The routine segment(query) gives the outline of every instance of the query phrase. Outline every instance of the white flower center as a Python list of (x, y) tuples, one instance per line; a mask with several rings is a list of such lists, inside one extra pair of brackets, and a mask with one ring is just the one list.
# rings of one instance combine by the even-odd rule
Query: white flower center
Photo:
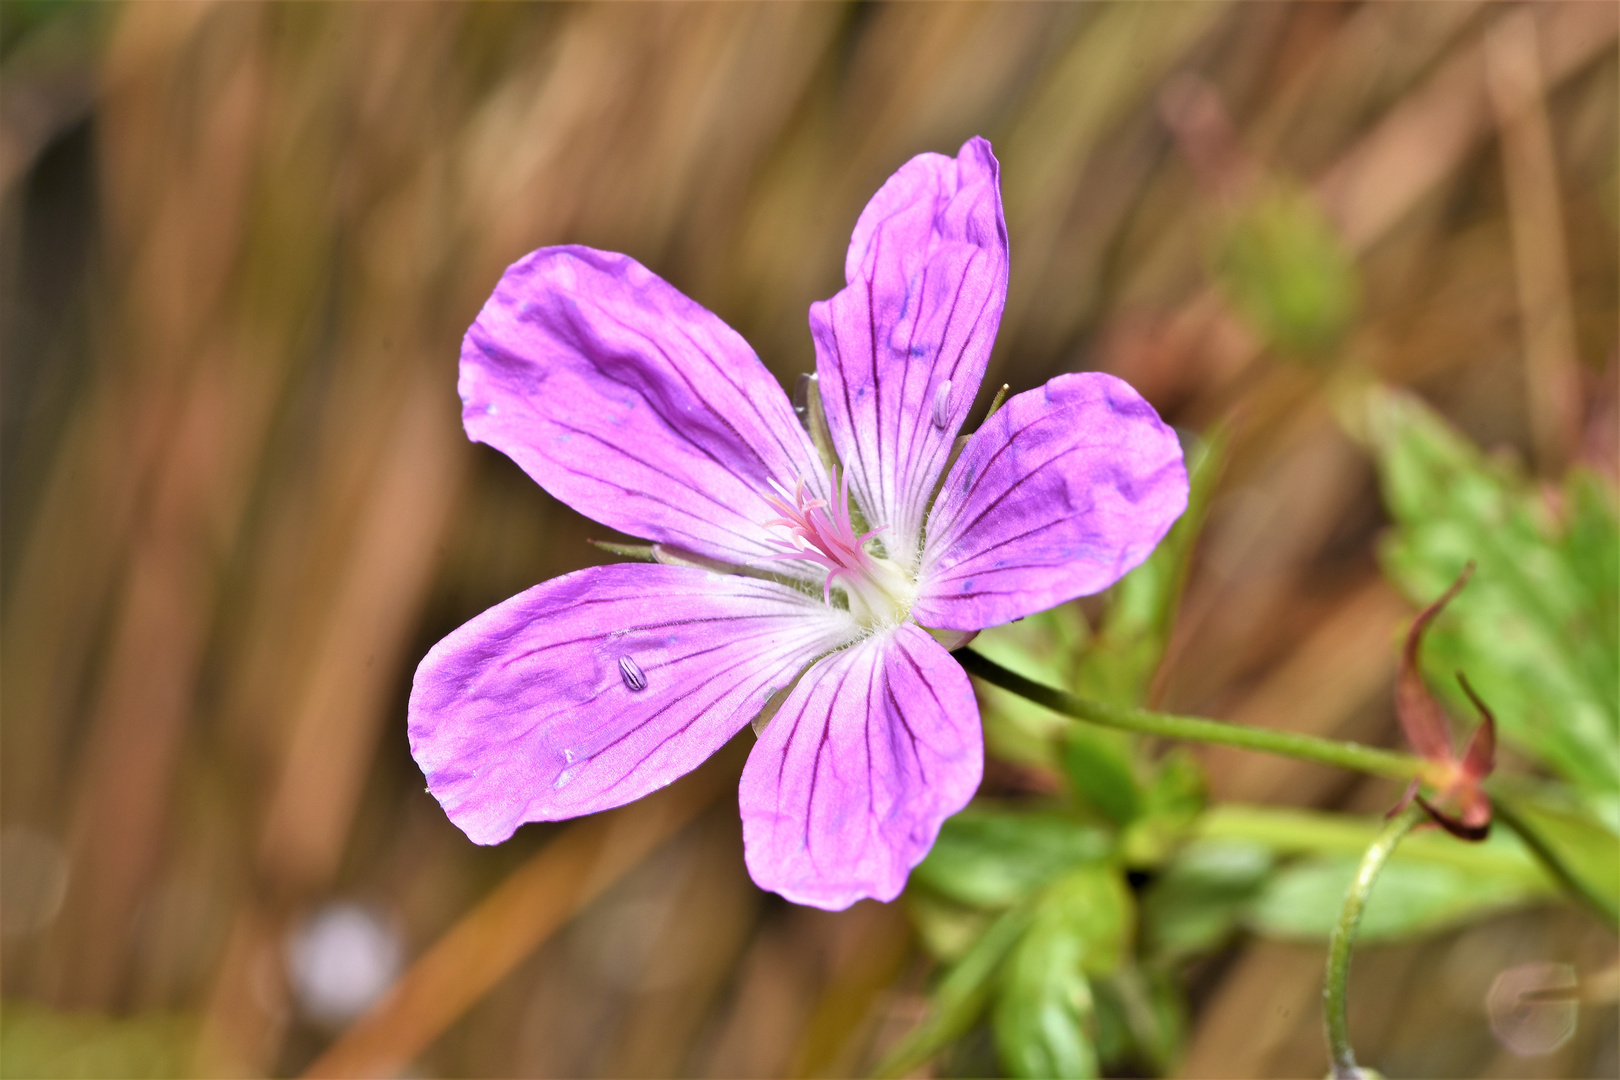
[(867, 550), (866, 543), (882, 529), (874, 529), (856, 537), (849, 513), (847, 473), (841, 479), (835, 466), (833, 480), (837, 495), (831, 506), (825, 499), (809, 499), (802, 477), (791, 495), (773, 481), (780, 497), (767, 496), (767, 500), (783, 515), (764, 524), (768, 528), (788, 529), (789, 538), (772, 540), (783, 549), (778, 558), (805, 559), (825, 567), (824, 600), (831, 603), (831, 591), (835, 586), (845, 594), (851, 615), (865, 628), (899, 624), (907, 618), (916, 594), (916, 582), (898, 565)]

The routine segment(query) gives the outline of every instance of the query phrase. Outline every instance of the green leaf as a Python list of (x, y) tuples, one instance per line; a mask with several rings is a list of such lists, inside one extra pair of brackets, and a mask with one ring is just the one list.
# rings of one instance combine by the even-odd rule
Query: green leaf
[[(1506, 908), (1550, 899), (1559, 895), (1559, 884), (1512, 829), (1498, 827), (1481, 843), (1464, 843), (1438, 830), (1416, 833), (1400, 843), (1369, 900), (1361, 934), (1369, 940), (1425, 934)], [(1383, 819), (1270, 807), (1226, 804), (1208, 810), (1198, 821), (1190, 851), (1207, 844), (1251, 844), (1269, 849), (1275, 857), (1305, 856), (1269, 877), (1245, 912), (1245, 922), (1258, 932), (1289, 939), (1325, 939), (1340, 909), (1345, 891), (1362, 855), (1383, 824)], [(1143, 912), (1149, 941), (1158, 931), (1159, 900), (1150, 893)], [(1587, 829), (1602, 829), (1587, 816), (1580, 817)], [(1593, 858), (1601, 857), (1601, 844), (1588, 849)]]
[[(1391, 859), (1380, 875), (1365, 908), (1358, 938), (1363, 942), (1392, 941), (1425, 935), (1526, 903), (1547, 898), (1548, 891), (1506, 878), (1474, 874), (1451, 865)], [(1275, 874), (1251, 904), (1247, 917), (1248, 925), (1258, 933), (1289, 940), (1325, 940), (1330, 933), (1360, 861), (1359, 857), (1332, 856), (1305, 859)]]
[(1489, 459), (1412, 394), (1377, 387), (1360, 398), (1365, 414), (1348, 418), (1368, 441), (1376, 457), (1385, 501), (1395, 525), (1381, 552), (1385, 572), (1414, 604), (1428, 603), (1452, 582), (1470, 558), (1478, 564), (1472, 580), (1430, 630), (1424, 642), (1424, 665), (1432, 688), (1449, 702), (1455, 716), (1475, 718), (1454, 677), (1461, 670), (1496, 715), (1501, 738), (1578, 786), (1589, 803), (1612, 827), (1620, 828), (1620, 604), (1620, 526), (1612, 493), (1595, 475), (1574, 470), (1564, 485), (1562, 522), (1537, 487), (1513, 463)]
[[(1385, 819), (1375, 816), (1356, 816), (1319, 811), (1227, 803), (1213, 807), (1200, 818), (1194, 831), (1200, 842), (1217, 841), (1249, 842), (1263, 845), (1279, 856), (1310, 855), (1337, 855), (1359, 859), (1381, 830)], [(1464, 843), (1438, 830), (1415, 833), (1401, 842), (1392, 860), (1429, 863), (1451, 867), (1471, 876), (1510, 880), (1518, 886), (1551, 894), (1557, 887), (1533, 854), (1509, 829), (1494, 829), (1483, 843)]]
[(1116, 825), (1126, 825), (1140, 814), (1143, 802), (1135, 773), (1133, 740), (1127, 733), (1112, 731), (1085, 724), (1070, 724), (1065, 733), (1061, 753), (1063, 767), (1078, 797)]
[[(1030, 679), (1070, 689), (1076, 661), (1091, 633), (1077, 603), (1068, 603), (983, 632), (974, 639), (973, 648), (998, 663)], [(980, 702), (987, 752), (1006, 761), (1045, 767), (1055, 766), (1054, 739), (1071, 724), (1068, 720), (1015, 694), (981, 683), (975, 687)]]
[(1087, 825), (1068, 814), (1048, 811), (1017, 812), (976, 805), (946, 820), (930, 854), (913, 870), (911, 880), (959, 903), (984, 909), (1013, 905), (1073, 867), (1106, 858), (1113, 848), (1112, 838), (1102, 830)]
[(1171, 1071), (1186, 1037), (1187, 1011), (1181, 985), (1168, 966), (1127, 965), (1111, 976), (1093, 980), (1092, 987), (1096, 1009), (1098, 1054), (1106, 1071), (1163, 1076)]
[(949, 962), (961, 958), (985, 932), (994, 920), (994, 914), (981, 908), (966, 906), (945, 898), (927, 888), (907, 888), (905, 895), (907, 912), (917, 930), (924, 948), (938, 960)]
[(1082, 868), (1053, 883), (1040, 897), (1031, 925), (1008, 958), (992, 1020), (998, 1048), (1010, 1074), (1023, 1077), (1088, 1077), (1097, 1075), (1098, 1059), (1093, 1039), (1094, 1009), (1089, 976), (1105, 975), (1117, 970), (1130, 945), (1133, 907), (1130, 893), (1117, 869), (1100, 865)]
[(1143, 812), (1124, 833), (1122, 847), (1127, 864), (1137, 867), (1155, 866), (1164, 861), (1173, 849), (1179, 845), (1204, 809), (1207, 799), (1207, 790), (1201, 766), (1187, 748), (1177, 746), (1160, 760), (1154, 779), (1145, 792)]
[(905, 1036), (873, 1070), (874, 1077), (895, 1077), (907, 1075), (969, 1029), (981, 1013), (988, 998), (993, 975), (1029, 925), (1033, 912), (1032, 905), (1020, 905), (1002, 914), (942, 978), (931, 996), (928, 1014), (921, 1024)]
[(1520, 835), (1552, 869), (1562, 884), (1580, 897), (1614, 928), (1620, 928), (1620, 835), (1578, 807), (1525, 783), (1512, 783), (1503, 778), (1491, 787), (1491, 797), (1501, 822)]
[(1143, 943), (1146, 954), (1162, 961), (1176, 961), (1218, 948), (1239, 926), (1244, 913), (1275, 863), (1268, 847), (1249, 840), (1203, 840), (1185, 846), (1145, 893), (1142, 903)]

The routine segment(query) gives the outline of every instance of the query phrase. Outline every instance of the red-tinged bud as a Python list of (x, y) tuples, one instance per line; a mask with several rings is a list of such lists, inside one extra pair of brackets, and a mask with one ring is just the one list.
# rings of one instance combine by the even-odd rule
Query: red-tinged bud
[[(1451, 586), (1415, 618), (1402, 650), (1395, 700), (1397, 716), (1409, 742), (1431, 767), (1408, 787), (1390, 814), (1398, 813), (1415, 799), (1437, 825), (1463, 840), (1478, 841), (1487, 837), (1493, 812), (1482, 785), (1495, 766), (1495, 723), (1493, 715), (1459, 671), (1459, 683), (1482, 717), (1461, 757), (1455, 753), (1448, 717), (1422, 678), (1419, 655), (1422, 637), (1431, 623), (1471, 578), (1475, 566), (1471, 561)], [(1433, 798), (1425, 798), (1419, 791), (1425, 780), (1436, 788)]]

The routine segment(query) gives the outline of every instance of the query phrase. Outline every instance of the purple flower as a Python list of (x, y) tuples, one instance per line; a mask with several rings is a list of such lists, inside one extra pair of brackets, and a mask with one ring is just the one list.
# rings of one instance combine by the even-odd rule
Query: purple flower
[(435, 646), (418, 667), (408, 713), (412, 752), (449, 817), (478, 844), (504, 841), (521, 822), (566, 819), (627, 803), (690, 771), (779, 699), (742, 773), (740, 799), (747, 863), (754, 881), (795, 901), (838, 910), (863, 897), (893, 899), (948, 817), (973, 796), (982, 774), (982, 732), (969, 678), (927, 630), (975, 632), (1105, 588), (1146, 557), (1186, 505), (1187, 480), (1176, 436), (1128, 385), (1103, 373), (1068, 374), (1012, 398), (975, 433), (938, 486), (985, 370), (1006, 297), (1008, 257), (996, 162), (986, 141), (974, 138), (954, 158), (924, 153), (904, 165), (869, 202), (851, 237), (844, 290), (809, 309), (821, 399), (842, 469), (827, 470), (781, 389), (738, 333), (630, 258), (576, 246), (541, 249), (511, 266), (464, 339), (459, 386), (468, 436), (504, 451), (551, 494), (598, 522), (657, 543), (663, 562), (588, 568), (539, 585), (479, 615)]

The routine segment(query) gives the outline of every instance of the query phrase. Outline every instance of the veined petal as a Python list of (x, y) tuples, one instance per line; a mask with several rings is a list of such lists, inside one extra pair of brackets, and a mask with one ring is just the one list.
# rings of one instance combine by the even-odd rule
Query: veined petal
[(966, 674), (947, 652), (918, 627), (906, 624), (869, 637), (814, 664), (794, 688), (755, 746), (742, 775), (740, 797), (747, 865), (755, 882), (794, 901), (837, 911), (866, 896), (886, 901), (899, 894), (910, 871), (931, 848), (943, 820), (963, 807), (976, 791), (983, 771), (982, 736), (976, 702)]
[(754, 717), (776, 689), (786, 686), (811, 659), (849, 641), (857, 633), (849, 616), (784, 585), (690, 568), (656, 565), (613, 565), (582, 570), (539, 585), (475, 617), (436, 645), (418, 666), (408, 707), (411, 751), (450, 819), (479, 844), (502, 842), (523, 822), (568, 818), (628, 803), (694, 769)]
[[(574, 246), (541, 249), (510, 266), (463, 340), (459, 386), (467, 435), (505, 452), (545, 489), (576, 510), (612, 528), (732, 563), (758, 563), (780, 552), (761, 523), (778, 515), (766, 501), (772, 479), (791, 489), (801, 477), (818, 497), (828, 495), (824, 468), (784, 393), (743, 339), (724, 322), (627, 256)], [(817, 581), (816, 571), (795, 561), (772, 565)]]
[(834, 445), (851, 477), (854, 496), (872, 527), (887, 527), (882, 540), (891, 557), (909, 569), (915, 567), (922, 523), (928, 500), (982, 379), (1006, 299), (1008, 272), (1007, 238), (999, 191), (999, 167), (986, 140), (974, 138), (953, 158), (928, 153), (915, 157), (891, 177), (866, 206), (854, 230), (846, 262), (846, 289), (809, 309), (821, 395)]
[(1057, 376), (1041, 388), (1013, 396), (968, 442), (949, 475), (929, 516), (918, 596), (911, 613), (920, 624), (944, 629), (975, 630), (997, 625), (1105, 588), (1145, 559), (1187, 506), (1188, 482), (1177, 436), (1127, 383), (1103, 373), (1082, 373)]

